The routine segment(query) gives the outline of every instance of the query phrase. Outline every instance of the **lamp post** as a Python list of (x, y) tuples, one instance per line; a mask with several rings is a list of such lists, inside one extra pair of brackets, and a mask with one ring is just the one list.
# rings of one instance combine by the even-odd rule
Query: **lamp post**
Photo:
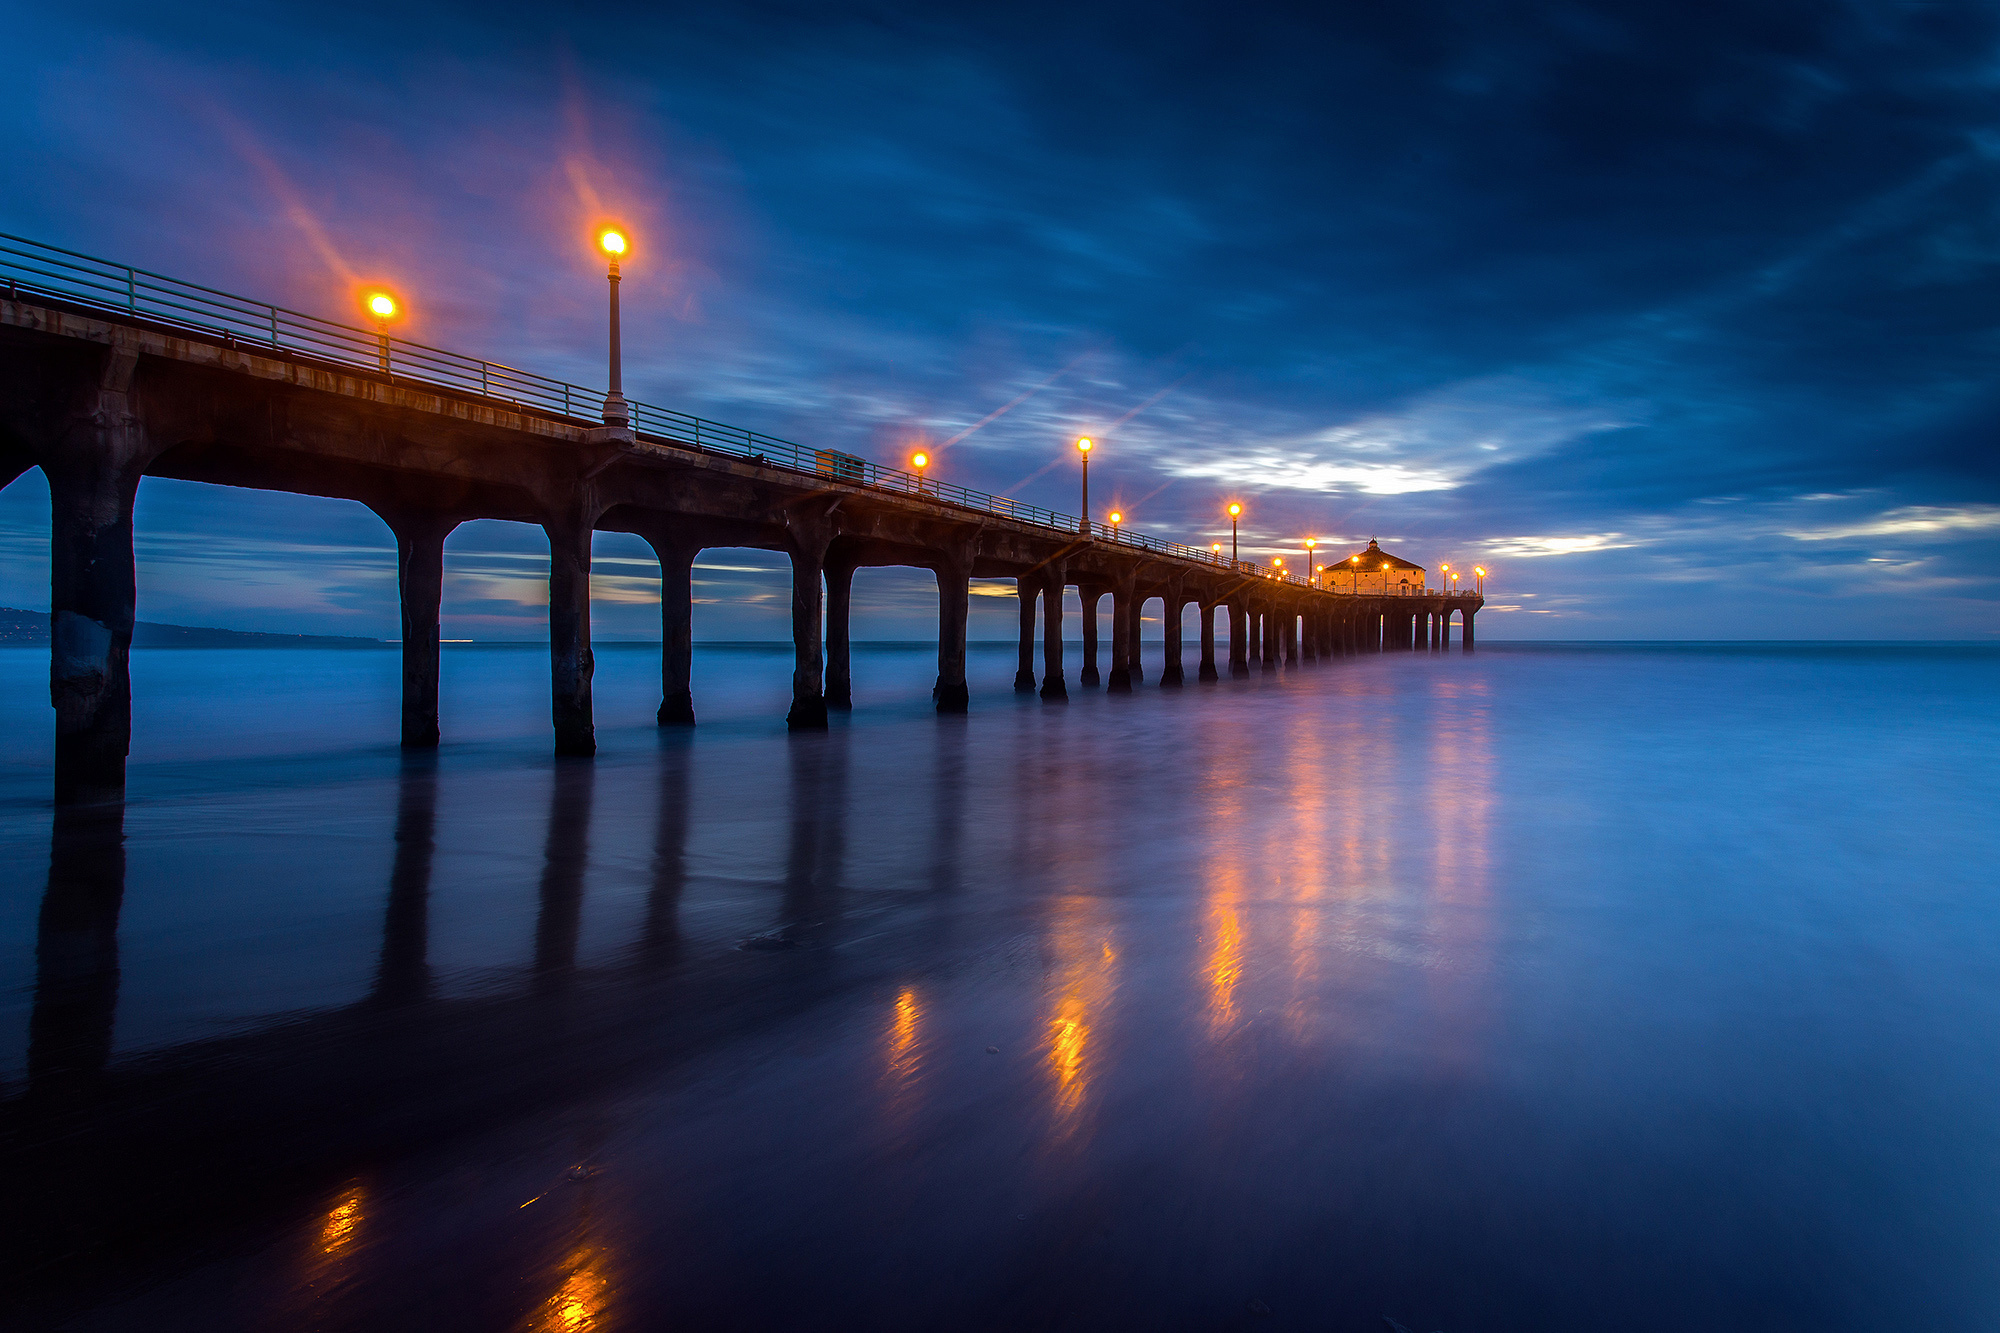
[(1457, 584), (1459, 576), (1457, 572), (1453, 572), (1450, 576), (1451, 586), (1451, 592), (1455, 597)]
[(1475, 565), (1476, 587), (1476, 595), (1483, 596), (1483, 578), (1486, 571), (1481, 567)]
[(1448, 590), (1449, 581), (1451, 577), (1451, 565), (1447, 562), (1441, 562), (1440, 566), (1441, 578), (1445, 581)]
[(1232, 567), (1240, 562), (1238, 546), (1238, 521), (1243, 508), (1240, 504), (1232, 502), (1228, 507), (1232, 528), (1231, 550), (1232, 554)]
[(1313, 552), (1317, 544), (1316, 538), (1308, 537), (1304, 543), (1306, 555), (1305, 581), (1310, 587), (1315, 572), (1315, 568), (1312, 562)]
[(1108, 516), (1111, 527), (1111, 535), (1114, 542), (1119, 541), (1120, 526), (1123, 516), (1121, 512), (1114, 510)]
[(1081, 516), (1079, 522), (1079, 532), (1087, 537), (1091, 532), (1088, 496), (1088, 468), (1089, 454), (1093, 447), (1093, 441), (1087, 437), (1080, 437), (1075, 444), (1081, 456), (1082, 471)]
[(1221, 547), (1220, 543), (1213, 543), (1211, 549), (1216, 563), (1220, 564), (1220, 555)]
[(609, 312), (609, 386), (602, 413), (602, 419), (606, 427), (623, 431), (630, 428), (630, 409), (622, 393), (622, 356), (619, 296), (620, 282), (619, 258), (627, 252), (628, 244), (625, 235), (615, 228), (608, 228), (599, 233), (598, 244), (608, 259)]
[(929, 461), (928, 456), (925, 452), (919, 451), (912, 456), (911, 461), (917, 475), (917, 490), (920, 495), (925, 492), (925, 470)]
[(1272, 556), (1272, 564), (1275, 571), (1273, 577), (1281, 581), (1285, 580), (1284, 561), (1283, 556)]
[(1389, 595), (1388, 575), (1390, 566), (1385, 561), (1381, 566), (1383, 582), (1383, 596)]
[(369, 295), (366, 301), (366, 308), (375, 321), (378, 335), (380, 369), (386, 375), (391, 374), (391, 358), (388, 322), (398, 314), (398, 305), (393, 297), (383, 292), (376, 292)]

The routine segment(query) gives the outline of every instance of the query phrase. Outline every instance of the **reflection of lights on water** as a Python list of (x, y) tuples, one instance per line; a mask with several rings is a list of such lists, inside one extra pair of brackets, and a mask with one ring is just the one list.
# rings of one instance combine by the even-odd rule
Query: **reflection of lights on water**
[(546, 1303), (535, 1326), (535, 1333), (582, 1333), (599, 1327), (608, 1283), (591, 1265), (596, 1255), (588, 1249), (581, 1249), (571, 1256), (573, 1270), (558, 1290)]
[(1066, 1117), (1074, 1112), (1080, 1104), (1087, 1085), (1084, 1069), (1084, 1055), (1090, 1033), (1089, 1027), (1083, 1020), (1083, 1012), (1073, 993), (1066, 997), (1065, 1009), (1050, 1023), (1051, 1039), (1049, 1060), (1057, 1082), (1055, 1107), (1059, 1116)]
[(907, 1078), (915, 1072), (917, 1064), (915, 1050), (921, 1013), (913, 990), (906, 988), (899, 993), (895, 1006), (889, 1036), (888, 1066), (890, 1075), (899, 1079)]
[(337, 1254), (353, 1241), (356, 1228), (360, 1220), (363, 1201), (362, 1191), (356, 1187), (343, 1196), (328, 1213), (319, 1237), (319, 1246), (322, 1253), (329, 1255)]
[(1215, 927), (1215, 943), (1209, 966), (1212, 1017), (1216, 1027), (1223, 1027), (1233, 1023), (1236, 1016), (1235, 990), (1242, 976), (1242, 933), (1239, 915), (1233, 907), (1217, 907), (1212, 915)]
[(1091, 1082), (1094, 1029), (1101, 1028), (1101, 1017), (1115, 990), (1117, 954), (1099, 923), (1091, 920), (1095, 906), (1083, 898), (1064, 903), (1052, 941), (1057, 953), (1057, 978), (1060, 988), (1045, 1029), (1047, 1067), (1053, 1083), (1052, 1112), (1065, 1134), (1074, 1128)]

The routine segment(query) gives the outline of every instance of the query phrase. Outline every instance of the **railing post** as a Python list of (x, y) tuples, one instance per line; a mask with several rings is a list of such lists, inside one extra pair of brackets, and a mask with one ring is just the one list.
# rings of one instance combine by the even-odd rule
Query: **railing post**
[(275, 306), (269, 307), (270, 317), (271, 344), (274, 350), (279, 347), (277, 311)]
[(127, 271), (128, 277), (128, 309), (136, 314), (136, 274), (134, 269), (128, 267)]

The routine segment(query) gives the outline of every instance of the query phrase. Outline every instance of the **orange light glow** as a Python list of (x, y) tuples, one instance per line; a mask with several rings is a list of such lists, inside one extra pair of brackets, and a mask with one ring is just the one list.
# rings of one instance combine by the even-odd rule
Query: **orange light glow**
[(1480, 577), (1484, 576), (1486, 572), (1483, 568), (1475, 566), (1475, 574)]
[(1228, 512), (1232, 518), (1239, 516), (1242, 510), (1242, 506), (1237, 503), (1231, 503), (1228, 508)]
[(1211, 548), (1214, 553), (1219, 554), (1221, 547), (1219, 543), (1214, 543)]
[(1274, 566), (1282, 567), (1284, 563), (1283, 557), (1279, 556), (1274, 556), (1272, 562)]
[(341, 1252), (353, 1241), (356, 1228), (361, 1218), (363, 1199), (358, 1187), (345, 1194), (327, 1214), (319, 1239), (320, 1250), (324, 1254), (332, 1255)]
[(1087, 437), (1082, 437), (1077, 440), (1076, 446), (1080, 452), (1087, 454), (1093, 447), (1093, 441)]
[(927, 466), (929, 460), (927, 454), (921, 452), (914, 454), (911, 461), (914, 467), (921, 470)]
[(398, 312), (398, 305), (394, 298), (387, 293), (377, 292), (369, 295), (366, 300), (366, 307), (370, 314), (379, 319), (393, 318)]
[(1109, 516), (1109, 521), (1115, 525), (1121, 523), (1123, 516), (1121, 512), (1113, 511)]
[(614, 256), (623, 256), (627, 250), (627, 240), (623, 233), (615, 229), (606, 229), (598, 236), (598, 244), (605, 253)]

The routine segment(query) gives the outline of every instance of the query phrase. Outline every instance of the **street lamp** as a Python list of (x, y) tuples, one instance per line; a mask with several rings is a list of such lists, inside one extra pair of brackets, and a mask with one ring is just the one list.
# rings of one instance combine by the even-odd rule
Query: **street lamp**
[(1315, 538), (1309, 537), (1304, 542), (1306, 554), (1306, 582), (1310, 585), (1314, 572), (1314, 567), (1312, 563), (1312, 554), (1317, 542)]
[(1451, 565), (1447, 562), (1441, 562), (1440, 566), (1441, 576), (1448, 584), (1451, 576)]
[(627, 237), (618, 229), (606, 228), (598, 235), (598, 244), (608, 260), (609, 312), (609, 385), (602, 412), (602, 420), (607, 428), (630, 429), (630, 409), (622, 393), (622, 354), (619, 298), (620, 282), (619, 258), (628, 251)]
[(1109, 521), (1112, 526), (1111, 536), (1114, 542), (1119, 540), (1120, 525), (1123, 517), (1122, 512), (1114, 510), (1109, 515)]
[(1079, 532), (1086, 536), (1090, 535), (1090, 528), (1088, 494), (1088, 468), (1089, 454), (1093, 447), (1093, 441), (1087, 437), (1081, 437), (1076, 442), (1076, 446), (1081, 456), (1082, 469), (1081, 516), (1079, 523)]
[(1240, 504), (1232, 502), (1227, 508), (1231, 519), (1232, 529), (1231, 549), (1232, 553), (1232, 567), (1239, 562), (1238, 537), (1238, 521), (1243, 508)]
[(1476, 586), (1476, 594), (1483, 597), (1483, 578), (1486, 572), (1483, 567), (1475, 566)]
[(1456, 595), (1456, 589), (1459, 576), (1457, 572), (1450, 573), (1451, 591), (1454, 596)]
[(1220, 555), (1221, 547), (1220, 543), (1213, 543), (1211, 549), (1216, 563), (1220, 564)]
[(925, 469), (930, 460), (925, 452), (919, 451), (912, 456), (911, 462), (916, 471), (918, 482), (917, 490), (920, 495), (924, 493), (925, 485)]
[(391, 372), (390, 343), (388, 324), (399, 312), (398, 303), (389, 293), (377, 291), (368, 295), (365, 302), (366, 309), (374, 319), (378, 334), (380, 368), (385, 375)]

